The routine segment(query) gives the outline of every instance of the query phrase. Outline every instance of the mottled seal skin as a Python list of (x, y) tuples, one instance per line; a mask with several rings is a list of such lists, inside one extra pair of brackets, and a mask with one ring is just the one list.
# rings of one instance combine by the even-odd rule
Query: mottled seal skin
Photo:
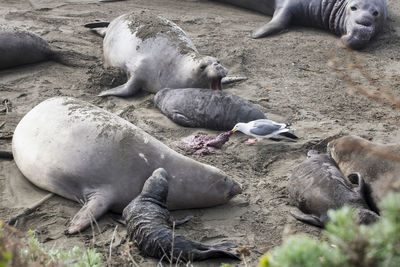
[[(129, 238), (135, 241), (141, 252), (145, 255), (169, 261), (172, 253), (172, 262), (181, 261), (186, 262), (191, 261), (204, 260), (209, 258), (228, 257), (240, 260), (239, 255), (227, 250), (232, 249), (236, 246), (230, 243), (223, 243), (216, 245), (208, 245), (195, 242), (186, 239), (173, 233), (173, 225), (174, 221), (166, 207), (166, 203), (168, 192), (167, 172), (162, 167), (153, 172), (152, 176), (147, 179), (143, 187), (141, 194), (132, 201), (123, 211), (123, 216), (127, 224), (127, 230)], [(175, 226), (183, 223), (179, 221)]]
[(21, 65), (35, 63), (53, 59), (55, 55), (50, 46), (46, 41), (34, 33), (21, 31), (0, 31), (0, 70)]
[(328, 143), (328, 151), (337, 164), (344, 175), (347, 175), (352, 172), (359, 172), (365, 180), (368, 186), (368, 200), (370, 204), (374, 209), (379, 210), (378, 205), (385, 196), (391, 191), (396, 192), (400, 192), (400, 145), (396, 144), (378, 144), (356, 136), (344, 136)]
[(354, 49), (358, 49), (363, 47), (368, 44), (373, 37), (382, 30), (385, 25), (387, 18), (387, 5), (386, 0), (216, 0), (218, 1), (239, 6), (269, 15), (273, 17), (270, 22), (254, 30), (252, 34), (252, 38), (259, 38), (272, 35), (288, 28), (290, 24), (314, 27), (325, 29), (337, 35), (342, 37), (342, 41), (348, 46)]
[(154, 100), (155, 106), (165, 115), (176, 123), (186, 127), (190, 127), (207, 128), (217, 130), (231, 130), (237, 122), (247, 122), (258, 119), (266, 119), (265, 114), (258, 109), (255, 105), (244, 99), (234, 95), (220, 91), (195, 88), (185, 88), (183, 89), (163, 89), (156, 94)]
[[(105, 65), (123, 69), (128, 77), (128, 83), (101, 93), (100, 96), (131, 96), (141, 89), (149, 92), (155, 93), (164, 88), (185, 88), (190, 87), (209, 88), (221, 91), (221, 79), (226, 76), (227, 70), (213, 57), (200, 55), (192, 42), (182, 29), (172, 22), (162, 17), (143, 12), (139, 14), (131, 13), (122, 15), (111, 22), (105, 31), (99, 32), (101, 36), (105, 34), (103, 45)], [(92, 23), (84, 26), (91, 28), (108, 25), (100, 23)]]
[(349, 179), (358, 185), (354, 187), (346, 181), (336, 164), (330, 156), (326, 154), (318, 154), (313, 151), (308, 151), (309, 158), (295, 168), (289, 180), (288, 187), (289, 195), (294, 204), (298, 207), (300, 211), (292, 211), (291, 214), (297, 219), (315, 226), (323, 227), (328, 220), (327, 212), (331, 209), (335, 210), (340, 208), (345, 205), (350, 206), (354, 211), (357, 222), (367, 224), (376, 221), (379, 217), (376, 213), (370, 210), (365, 199), (365, 186), (364, 181), (360, 174), (356, 173), (349, 174)]
[(169, 209), (183, 209), (209, 207), (225, 203), (241, 191), (240, 185), (227, 176), (224, 172), (212, 166), (200, 163), (176, 152), (131, 123), (109, 112), (83, 101), (67, 97), (56, 97), (42, 102), (25, 115), (15, 129), (12, 144), (13, 153), (16, 164), (28, 180), (39, 187), (72, 200), (83, 200), (87, 202), (73, 219), (67, 233), (76, 233), (89, 225), (92, 216), (97, 219), (108, 210), (120, 213), (127, 204), (140, 193), (144, 182), (156, 168), (164, 167), (170, 175), (170, 190), (167, 203)]

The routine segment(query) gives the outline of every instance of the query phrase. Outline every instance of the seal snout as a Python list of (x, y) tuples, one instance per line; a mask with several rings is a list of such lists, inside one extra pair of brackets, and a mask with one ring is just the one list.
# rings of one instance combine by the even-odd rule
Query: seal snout
[(235, 196), (242, 193), (243, 190), (241, 185), (238, 183), (234, 182), (234, 183), (230, 192), (229, 191), (228, 199), (232, 199)]

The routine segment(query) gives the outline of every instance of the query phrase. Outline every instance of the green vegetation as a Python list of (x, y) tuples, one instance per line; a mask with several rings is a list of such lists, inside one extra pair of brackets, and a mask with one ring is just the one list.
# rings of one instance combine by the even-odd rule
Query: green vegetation
[(377, 222), (369, 226), (356, 224), (354, 217), (350, 208), (346, 207), (336, 211), (329, 211), (330, 220), (322, 234), (322, 241), (300, 234), (292, 236), (283, 242), (281, 246), (274, 248), (271, 252), (264, 255), (260, 260), (259, 267), (266, 267), (327, 266), (361, 266), (365, 267), (380, 266), (390, 267), (400, 266), (400, 194), (391, 194), (385, 198), (381, 204), (382, 210), (381, 219)]
[(15, 229), (5, 225), (0, 220), (0, 267), (13, 266), (63, 266), (86, 267), (96, 267), (105, 265), (101, 254), (97, 253), (95, 249), (90, 249), (83, 251), (78, 247), (76, 246), (67, 251), (58, 249), (46, 249), (43, 246), (34, 235), (34, 231), (29, 231), (27, 237), (25, 237)]

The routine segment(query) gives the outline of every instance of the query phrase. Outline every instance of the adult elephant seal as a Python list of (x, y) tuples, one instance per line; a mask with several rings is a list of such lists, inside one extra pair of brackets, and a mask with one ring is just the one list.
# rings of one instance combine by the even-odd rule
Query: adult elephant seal
[(73, 51), (63, 50), (50, 46), (47, 42), (39, 36), (33, 33), (19, 30), (5, 31), (0, 30), (0, 70), (22, 65), (36, 63), (49, 60), (52, 60), (65, 65), (74, 66), (82, 65), (82, 60), (86, 61), (92, 59), (91, 57)]
[(400, 146), (397, 144), (389, 144), (385, 145), (371, 142), (360, 137), (354, 136), (344, 136), (328, 143), (328, 151), (337, 164), (344, 175), (354, 172), (359, 172), (364, 178), (368, 186), (369, 200), (373, 208), (379, 210), (378, 205), (389, 191), (400, 192)]
[(166, 207), (166, 203), (168, 194), (168, 183), (167, 179), (170, 180), (167, 173), (162, 167), (153, 172), (152, 176), (147, 179), (143, 187), (141, 194), (132, 201), (123, 211), (123, 216), (127, 224), (127, 229), (128, 235), (137, 245), (143, 254), (160, 259), (168, 260), (172, 263), (180, 260), (184, 262), (203, 260), (210, 258), (229, 257), (240, 260), (240, 256), (232, 251), (236, 246), (230, 243), (224, 243), (216, 245), (208, 245), (188, 240), (178, 235), (174, 235), (174, 227), (187, 221), (188, 219), (176, 222)]
[(259, 119), (266, 119), (266, 115), (250, 102), (244, 99), (234, 95), (220, 91), (195, 88), (187, 88), (183, 89), (163, 89), (156, 94), (154, 100), (155, 106), (165, 115), (176, 123), (186, 127), (194, 127), (207, 128), (217, 130), (231, 130), (237, 122), (247, 122)]
[(291, 211), (291, 214), (297, 219), (315, 226), (323, 227), (329, 219), (327, 213), (331, 209), (335, 210), (340, 208), (345, 205), (350, 206), (354, 211), (357, 222), (367, 224), (375, 221), (380, 217), (370, 209), (365, 200), (365, 184), (363, 178), (357, 173), (353, 173), (349, 175), (349, 179), (356, 183), (358, 187), (354, 187), (348, 183), (341, 173), (336, 164), (330, 156), (326, 154), (318, 154), (313, 151), (309, 151), (307, 159), (297, 167), (294, 170), (289, 180), (288, 190), (290, 198), (300, 211)]
[(354, 49), (358, 49), (363, 47), (368, 44), (371, 38), (381, 31), (387, 20), (387, 5), (386, 0), (285, 0), (216, 0), (264, 13), (273, 17), (270, 22), (254, 30), (252, 34), (252, 38), (259, 38), (272, 35), (286, 29), (291, 24), (305, 26), (310, 26), (328, 30), (333, 33), (342, 37), (342, 41), (348, 46)]
[(129, 78), (125, 84), (101, 93), (99, 96), (132, 96), (141, 89), (150, 92), (155, 93), (164, 88), (185, 88), (190, 87), (209, 88), (217, 90), (221, 90), (221, 79), (227, 74), (227, 70), (213, 57), (200, 55), (192, 42), (181, 28), (172, 22), (164, 18), (143, 12), (139, 14), (130, 13), (120, 16), (109, 23), (105, 22), (86, 24), (85, 27), (94, 28), (108, 25), (108, 27), (97, 31), (100, 35), (104, 36), (103, 48), (105, 65), (123, 69)]
[(71, 235), (89, 226), (91, 217), (98, 218), (108, 210), (119, 212), (134, 198), (139, 194), (145, 181), (156, 168), (163, 167), (170, 175), (170, 190), (167, 203), (169, 209), (180, 209), (208, 207), (225, 203), (241, 191), (241, 187), (219, 169), (196, 161), (179, 154), (126, 120), (90, 104), (73, 98), (57, 97), (42, 102), (25, 115), (15, 129), (12, 145), (15, 162), (26, 178), (39, 187), (72, 200), (82, 200), (86, 203), (73, 219), (67, 231)]

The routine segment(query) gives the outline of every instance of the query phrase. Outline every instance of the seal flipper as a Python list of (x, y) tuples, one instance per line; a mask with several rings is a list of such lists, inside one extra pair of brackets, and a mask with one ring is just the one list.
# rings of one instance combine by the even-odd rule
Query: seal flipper
[(313, 225), (317, 227), (323, 228), (324, 227), (324, 223), (316, 216), (308, 214), (306, 214), (302, 212), (297, 210), (295, 212), (294, 210), (289, 213), (295, 218), (300, 221)]
[(93, 220), (96, 220), (108, 210), (110, 205), (110, 197), (103, 194), (95, 194), (88, 199), (88, 200), (73, 218), (67, 230), (66, 229), (66, 234), (74, 234), (79, 232), (83, 230), (89, 226)]
[(137, 93), (141, 88), (140, 84), (134, 76), (131, 76), (131, 77), (126, 83), (114, 88), (110, 89), (99, 94), (98, 96), (104, 97), (105, 96), (115, 96), (124, 97), (131, 96)]
[(192, 251), (193, 259), (194, 260), (203, 260), (211, 258), (229, 257), (234, 259), (241, 260), (240, 255), (237, 253), (228, 250), (232, 249), (236, 247), (233, 243), (225, 242), (227, 243), (223, 243), (215, 245), (210, 246), (201, 244), (197, 244), (200, 246), (197, 249)]
[(266, 24), (252, 31), (252, 38), (256, 38), (255, 39), (264, 37), (278, 33), (283, 30), (287, 28), (289, 26), (291, 19), (291, 13), (286, 9), (277, 9), (274, 13), (273, 18)]
[(171, 216), (170, 219), (170, 223), (172, 228), (173, 222), (175, 222), (175, 226), (179, 226), (186, 223), (191, 220), (194, 216), (190, 215), (188, 216), (187, 216), (184, 218), (179, 220), (175, 220), (174, 217)]
[(107, 28), (110, 23), (111, 22), (105, 21), (101, 22), (99, 22), (89, 23), (85, 24), (84, 27), (89, 28), (94, 32), (103, 37), (106, 35)]

